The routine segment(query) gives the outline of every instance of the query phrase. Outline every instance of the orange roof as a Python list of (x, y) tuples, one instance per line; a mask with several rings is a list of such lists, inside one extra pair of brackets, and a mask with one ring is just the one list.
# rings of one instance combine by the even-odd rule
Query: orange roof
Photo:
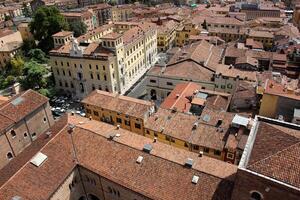
[(191, 96), (192, 96), (195, 90), (197, 90), (201, 88), (198, 84), (190, 82), (188, 83), (183, 83), (177, 84), (175, 88), (173, 90), (164, 101), (161, 105), (160, 107), (166, 109), (171, 109), (176, 108), (178, 111), (183, 112), (188, 112), (191, 106), (190, 100), (186, 97)]
[(293, 99), (300, 100), (300, 95), (297, 95), (295, 92), (295, 90), (292, 90), (285, 87), (280, 83), (275, 82), (277, 81), (271, 80), (267, 80), (265, 88), (265, 92), (263, 93), (270, 94), (280, 96)]

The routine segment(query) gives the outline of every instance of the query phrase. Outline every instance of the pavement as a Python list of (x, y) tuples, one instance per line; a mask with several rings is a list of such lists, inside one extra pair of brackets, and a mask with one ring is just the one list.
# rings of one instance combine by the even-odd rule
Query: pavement
[(146, 77), (145, 75), (135, 83), (135, 85), (126, 93), (126, 97), (127, 96), (140, 99), (146, 99), (147, 97), (146, 85), (147, 83)]

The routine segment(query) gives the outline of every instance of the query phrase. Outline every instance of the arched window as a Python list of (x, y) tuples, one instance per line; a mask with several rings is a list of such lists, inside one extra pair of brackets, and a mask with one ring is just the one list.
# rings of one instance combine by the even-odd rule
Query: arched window
[(10, 132), (13, 139), (14, 138), (16, 137), (16, 132), (14, 130), (10, 130), (12, 131)]
[(250, 200), (262, 200), (263, 198), (262, 194), (256, 191), (252, 191), (254, 192), (251, 192)]
[(13, 156), (11, 152), (8, 152), (7, 155), (7, 159), (10, 160), (14, 157)]

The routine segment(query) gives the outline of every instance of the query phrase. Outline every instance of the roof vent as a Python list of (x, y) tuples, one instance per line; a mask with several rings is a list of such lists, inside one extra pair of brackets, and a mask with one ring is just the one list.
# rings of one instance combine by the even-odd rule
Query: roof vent
[(52, 136), (52, 132), (50, 131), (49, 130), (46, 134), (47, 138), (50, 138)]
[(21, 200), (23, 199), (19, 196), (14, 196), (14, 198), (13, 196), (11, 200)]
[(191, 129), (196, 130), (199, 124), (200, 123), (196, 122), (193, 124), (193, 128)]
[(204, 151), (200, 151), (199, 153), (199, 157), (202, 157), (204, 153), (202, 152)]
[(31, 163), (37, 167), (41, 166), (43, 162), (47, 159), (47, 156), (44, 154), (40, 152), (38, 152), (30, 161)]
[(199, 176), (194, 175), (192, 178), (192, 182), (193, 184), (197, 184), (199, 179)]
[(143, 160), (143, 157), (141, 156), (139, 156), (136, 161), (139, 165)]
[(193, 159), (189, 158), (188, 158), (185, 163), (185, 166), (189, 168), (192, 168), (193, 163), (194, 163)]
[(153, 148), (151, 144), (145, 144), (143, 148), (143, 151), (147, 153), (150, 153), (152, 149)]

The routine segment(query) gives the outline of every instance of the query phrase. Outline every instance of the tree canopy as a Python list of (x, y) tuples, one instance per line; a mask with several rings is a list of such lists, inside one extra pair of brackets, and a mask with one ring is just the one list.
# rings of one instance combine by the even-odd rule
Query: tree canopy
[(38, 45), (43, 51), (47, 52), (53, 48), (54, 46), (52, 35), (62, 30), (66, 30), (68, 29), (68, 25), (65, 21), (63, 16), (62, 16), (57, 8), (53, 6), (43, 6), (39, 8), (38, 8), (36, 12), (34, 13), (32, 22), (30, 24), (30, 29), (31, 33), (33, 33), (34, 38), (39, 41), (39, 45)]
[(21, 76), (23, 72), (25, 62), (24, 61), (22, 57), (21, 56), (17, 56), (13, 58), (12, 58), (10, 62), (12, 70), (11, 68), (11, 74), (14, 76)]
[(35, 61), (32, 60), (26, 63), (25, 62), (24, 73), (24, 78), (20, 81), (23, 88), (26, 89), (39, 89), (43, 88), (47, 86), (47, 78), (45, 77), (48, 73), (48, 71), (44, 66), (40, 64)]
[(85, 34), (87, 31), (87, 26), (84, 22), (80, 21), (74, 21), (70, 23), (69, 24), (69, 30), (74, 32), (74, 36), (76, 37), (80, 37), (78, 36)]
[(46, 63), (47, 61), (46, 54), (40, 49), (34, 48), (36, 49), (31, 49), (28, 53), (29, 58), (39, 63)]

